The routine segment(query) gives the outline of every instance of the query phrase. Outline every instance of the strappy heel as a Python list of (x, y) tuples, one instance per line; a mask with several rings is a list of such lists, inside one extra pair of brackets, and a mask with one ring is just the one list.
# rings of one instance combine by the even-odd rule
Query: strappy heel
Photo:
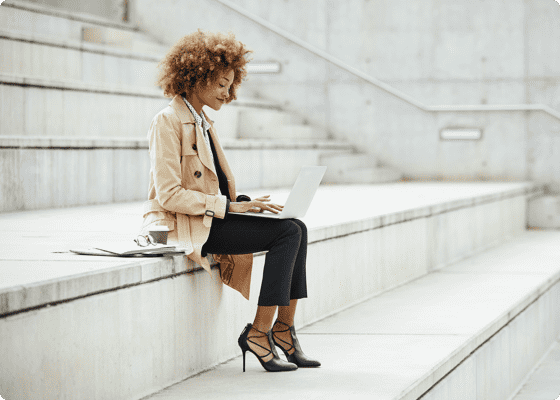
[[(294, 326), (289, 326), (283, 322), (277, 320), (273, 326), (273, 327), (278, 323), (283, 325), (288, 328), (284, 330), (272, 330), (272, 337), (274, 342), (276, 346), (280, 347), (284, 353), (288, 361), (295, 364), (299, 367), (318, 367), (322, 364), (319, 361), (311, 359), (303, 353), (299, 344), (296, 334)], [(290, 343), (276, 336), (276, 333), (281, 332), (289, 332), (290, 332), (292, 343)], [(282, 342), (289, 347), (286, 350), (283, 345), (278, 342)], [(289, 354), (292, 349), (295, 349), (293, 353)]]
[[(258, 330), (249, 323), (239, 337), (238, 342), (243, 354), (243, 372), (245, 372), (245, 355), (247, 351), (253, 353), (257, 358), (265, 370), (271, 372), (275, 372), (296, 370), (298, 366), (290, 362), (287, 362), (281, 359), (276, 351), (273, 341), (271, 331), (267, 333)], [(271, 349), (265, 347), (254, 341), (250, 338), (264, 337), (268, 337), (268, 341)], [(248, 342), (258, 346), (269, 352), (262, 356), (260, 356), (250, 348)], [(253, 329), (262, 334), (260, 335), (248, 336), (251, 329)], [(265, 362), (264, 359), (271, 354), (273, 354), (273, 358)]]

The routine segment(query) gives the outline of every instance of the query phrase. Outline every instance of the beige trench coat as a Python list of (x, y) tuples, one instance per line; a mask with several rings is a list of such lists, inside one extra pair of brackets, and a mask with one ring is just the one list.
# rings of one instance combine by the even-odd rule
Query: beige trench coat
[[(201, 250), (208, 237), (213, 218), (225, 218), (227, 196), (219, 194), (219, 184), (210, 150), (206, 144), (201, 130), (196, 124), (192, 114), (180, 96), (175, 96), (166, 108), (160, 112), (153, 118), (148, 134), (151, 168), (148, 200), (144, 205), (142, 234), (146, 234), (153, 225), (165, 225), (170, 229), (168, 243), (177, 243), (186, 248), (187, 257), (200, 265), (210, 273), (210, 265), (207, 258), (201, 256)], [(214, 255), (214, 259), (220, 263), (220, 273), (222, 282), (240, 292), (245, 298), (249, 299), (249, 294), (253, 257), (251, 253), (244, 255)], [(204, 114), (211, 127), (210, 132), (220, 165), (228, 180), (229, 193), (234, 202), (237, 197), (234, 178), (210, 119)]]

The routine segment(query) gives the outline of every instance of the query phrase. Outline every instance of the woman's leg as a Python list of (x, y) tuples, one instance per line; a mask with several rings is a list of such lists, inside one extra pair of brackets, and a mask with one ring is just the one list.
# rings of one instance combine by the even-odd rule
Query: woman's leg
[[(292, 299), (289, 306), (282, 306), (278, 308), (278, 316), (277, 320), (285, 324), (285, 325), (280, 324), (277, 322), (272, 328), (274, 332), (275, 336), (287, 343), (289, 343), (293, 345), (290, 332), (289, 330), (286, 330), (286, 325), (289, 327), (294, 325), (294, 317), (297, 305), (297, 299)], [(290, 348), (287, 354), (292, 354), (296, 349), (287, 345), (282, 347), (286, 349)]]
[[(248, 336), (254, 341), (258, 343), (266, 349), (270, 349), (269, 341), (267, 336), (263, 336), (260, 332), (267, 332), (271, 329), (272, 323), (278, 306), (258, 306), (255, 318), (253, 323), (253, 327)], [(262, 357), (268, 353), (265, 349), (249, 345), (255, 351)], [(271, 353), (262, 360), (267, 362), (275, 356)]]
[(289, 306), (291, 298), (302, 298), (307, 297), (305, 267), (307, 240), (307, 231), (301, 227), (303, 223), (297, 220), (284, 219), (280, 220), (245, 216), (229, 215), (225, 220), (214, 219), (209, 236), (202, 249), (202, 253), (223, 254), (244, 254), (267, 251), (261, 288), (258, 302), (258, 306)]
[[(307, 256), (308, 234), (306, 225), (301, 221), (297, 219), (291, 219), (290, 221), (297, 224), (300, 229), (301, 234), (298, 253), (296, 259), (292, 276), (292, 283), (290, 293), (290, 300), (296, 299), (306, 298), (307, 296), (306, 260)], [(294, 307), (290, 301), (290, 313), (292, 313), (292, 320), (295, 312), (295, 305)]]
[[(276, 323), (273, 328), (276, 336), (286, 342), (292, 344), (290, 331), (285, 329), (288, 325), (293, 327), (298, 298), (307, 297), (306, 278), (306, 268), (307, 246), (308, 242), (306, 225), (301, 221), (297, 219), (291, 220), (298, 225), (302, 232), (299, 250), (293, 272), (290, 302), (288, 306), (280, 306), (278, 309), (278, 316), (277, 320), (286, 325)], [(292, 354), (295, 350), (292, 346), (287, 353)], [(285, 348), (287, 349), (290, 347), (286, 345)]]
[[(307, 297), (305, 267), (307, 240), (307, 231), (304, 224), (298, 220), (274, 220), (244, 216), (229, 216), (224, 220), (214, 220), (209, 237), (203, 248), (203, 253), (224, 254), (243, 254), (269, 250), (266, 259), (257, 312), (253, 325), (258, 331), (267, 332), (271, 327), (278, 304), (284, 310), (282, 315), (290, 315), (292, 321), (296, 303), (291, 299)], [(268, 339), (253, 329), (248, 336), (259, 336), (252, 339), (268, 349)], [(256, 346), (250, 346), (260, 355), (265, 355), (267, 351)], [(265, 362), (272, 358), (271, 354), (264, 359)]]

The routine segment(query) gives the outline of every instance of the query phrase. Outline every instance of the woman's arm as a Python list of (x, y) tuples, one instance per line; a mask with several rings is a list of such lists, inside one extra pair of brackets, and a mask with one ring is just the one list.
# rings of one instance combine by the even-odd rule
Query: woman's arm
[(178, 117), (171, 113), (164, 111), (154, 117), (149, 132), (150, 157), (157, 200), (163, 208), (172, 212), (190, 215), (203, 215), (208, 211), (218, 218), (224, 218), (226, 211), (227, 197), (223, 195), (212, 195), (182, 187), (181, 156), (182, 150), (181, 146), (182, 124)]

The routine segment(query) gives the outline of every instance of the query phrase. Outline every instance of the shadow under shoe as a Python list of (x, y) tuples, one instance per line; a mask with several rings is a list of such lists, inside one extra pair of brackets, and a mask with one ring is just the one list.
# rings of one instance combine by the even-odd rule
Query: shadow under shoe
[[(253, 353), (257, 358), (265, 370), (271, 372), (292, 371), (298, 368), (294, 363), (288, 362), (281, 359), (276, 351), (271, 332), (265, 333), (256, 329), (249, 322), (239, 337), (238, 342), (243, 354), (243, 372), (245, 372), (245, 355), (246, 351)], [(250, 338), (263, 337), (267, 336), (270, 347), (269, 349), (252, 340)], [(250, 348), (248, 342), (258, 346), (269, 352), (262, 356), (260, 356)], [(250, 331), (252, 328), (262, 335), (248, 336)], [(273, 354), (273, 358), (266, 362), (262, 360), (271, 354)]]
[[(272, 330), (272, 334), (273, 340), (276, 345), (282, 349), (288, 361), (295, 364), (299, 367), (318, 367), (322, 364), (318, 361), (312, 359), (305, 355), (301, 349), (299, 342), (297, 338), (295, 329), (294, 325), (290, 326), (282, 322), (277, 320), (273, 326), (277, 323), (282, 324), (288, 328), (284, 330)], [(292, 339), (292, 343), (287, 342), (279, 337), (277, 337), (276, 333), (281, 332), (286, 332), (289, 331)], [(293, 353), (289, 354), (292, 348), (295, 349)], [(283, 341), (284, 345), (278, 343)], [(285, 345), (287, 349), (284, 348)]]

